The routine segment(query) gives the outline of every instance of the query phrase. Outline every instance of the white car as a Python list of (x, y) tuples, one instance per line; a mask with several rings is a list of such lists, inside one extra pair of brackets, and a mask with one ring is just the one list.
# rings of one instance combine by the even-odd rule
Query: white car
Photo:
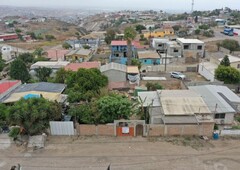
[(172, 78), (182, 79), (180, 80), (182, 80), (186, 78), (186, 76), (180, 72), (172, 72), (170, 73)]

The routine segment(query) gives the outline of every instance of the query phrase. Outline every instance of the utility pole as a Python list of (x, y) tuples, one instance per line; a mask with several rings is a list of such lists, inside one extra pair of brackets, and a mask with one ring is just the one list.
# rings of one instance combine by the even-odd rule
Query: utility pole
[(164, 69), (166, 73), (167, 67), (167, 49), (166, 47), (165, 54), (165, 69)]
[(192, 4), (191, 13), (193, 13), (194, 7), (194, 0), (192, 0)]

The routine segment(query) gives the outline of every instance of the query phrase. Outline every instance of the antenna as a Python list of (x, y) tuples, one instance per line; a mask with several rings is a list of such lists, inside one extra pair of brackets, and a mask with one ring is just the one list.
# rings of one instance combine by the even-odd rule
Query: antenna
[(194, 7), (194, 0), (192, 0), (192, 4), (191, 13), (193, 13)]

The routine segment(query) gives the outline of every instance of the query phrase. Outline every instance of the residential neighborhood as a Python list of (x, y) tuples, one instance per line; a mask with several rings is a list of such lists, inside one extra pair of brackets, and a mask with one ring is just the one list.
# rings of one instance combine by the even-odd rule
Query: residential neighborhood
[[(111, 2), (107, 0), (105, 6), (97, 1), (80, 3), (73, 0), (68, 1), (69, 7), (56, 1), (42, 5), (39, 1), (28, 3), (24, 0), (22, 4), (14, 0), (14, 4), (7, 2), (0, 2), (0, 149), (0, 170), (42, 170), (61, 169), (112, 170), (129, 169), (133, 170), (182, 169), (190, 170), (195, 169), (229, 169), (238, 170), (240, 155), (239, 145), (240, 133), (240, 9), (232, 3), (215, 1), (210, 7), (211, 2), (192, 0), (188, 2), (176, 2), (175, 7), (171, 2), (155, 1), (156, 8), (142, 1), (136, 3), (128, 2), (128, 7), (122, 7), (123, 2)], [(87, 7), (80, 8), (80, 4)]]

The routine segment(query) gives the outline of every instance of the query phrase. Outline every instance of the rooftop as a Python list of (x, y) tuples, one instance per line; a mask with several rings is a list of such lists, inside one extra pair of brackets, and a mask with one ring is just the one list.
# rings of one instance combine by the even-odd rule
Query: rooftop
[[(233, 56), (231, 55), (227, 55), (229, 59), (230, 63), (239, 62), (240, 62), (240, 57)], [(221, 58), (217, 60), (221, 61), (220, 62), (224, 59), (222, 58)]]
[(124, 72), (128, 71), (127, 70), (127, 66), (125, 65), (112, 62), (111, 63), (104, 65), (103, 65), (100, 67), (100, 71), (103, 72), (111, 70), (116, 70)]
[(157, 59), (155, 58), (159, 59), (160, 57), (160, 55), (155, 51), (140, 51), (142, 52), (138, 52), (138, 58), (141, 59), (145, 59), (150, 58)]
[(20, 80), (17, 80), (13, 81), (0, 81), (0, 94), (4, 93), (19, 83), (21, 83), (21, 81)]
[(144, 107), (151, 106), (157, 107), (160, 106), (160, 102), (159, 97), (157, 91), (149, 91), (145, 92), (138, 92), (138, 100), (143, 103), (143, 105)]
[(224, 113), (234, 113), (236, 112), (227, 102), (222, 96), (225, 96), (229, 101), (236, 102), (236, 101), (239, 102), (240, 98), (229, 89), (227, 87), (214, 85), (206, 85), (202, 86), (191, 86), (188, 88), (196, 92), (201, 95), (203, 99), (206, 103), (211, 111), (211, 112)]
[(82, 68), (86, 69), (95, 68), (100, 68), (101, 64), (100, 62), (95, 61), (93, 62), (89, 62), (75, 63), (71, 63), (64, 67), (66, 69), (64, 70), (78, 71), (78, 69)]
[(14, 92), (16, 93), (23, 92), (35, 91), (48, 92), (58, 93), (62, 93), (66, 87), (66, 85), (64, 84), (54, 83), (42, 82), (38, 82), (40, 83), (24, 84), (23, 84), (17, 88)]
[(65, 61), (49, 62), (51, 61), (42, 61), (34, 63), (31, 67), (31, 69), (33, 69), (41, 67), (45, 67), (49, 68), (56, 69), (64, 67), (70, 63), (66, 61)]
[(193, 115), (196, 113), (210, 113), (210, 111), (201, 96), (195, 92), (190, 90), (159, 90), (158, 92), (160, 99), (163, 111), (164, 111), (164, 115), (170, 116), (173, 115)]
[[(117, 40), (115, 40), (111, 42), (111, 46), (127, 46), (127, 41)], [(132, 45), (134, 45), (134, 42), (132, 42)], [(137, 43), (136, 42), (136, 44), (137, 44)]]
[(204, 42), (197, 39), (189, 39), (181, 38), (177, 38), (177, 42), (178, 41), (184, 44), (204, 44)]
[(127, 73), (139, 74), (139, 71), (138, 66), (127, 66)]
[(68, 50), (64, 50), (56, 49), (58, 50), (52, 49), (50, 50), (48, 50), (47, 53), (47, 58), (49, 58), (51, 60), (64, 60), (64, 56), (70, 51)]

